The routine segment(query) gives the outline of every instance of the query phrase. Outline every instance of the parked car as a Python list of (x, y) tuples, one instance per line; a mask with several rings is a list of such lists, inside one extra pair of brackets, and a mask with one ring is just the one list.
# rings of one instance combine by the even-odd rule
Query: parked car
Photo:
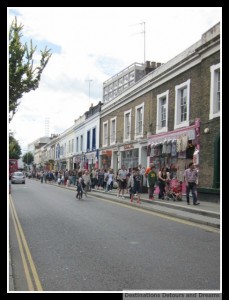
[(25, 175), (21, 172), (14, 172), (11, 176), (11, 183), (20, 183), (25, 184)]

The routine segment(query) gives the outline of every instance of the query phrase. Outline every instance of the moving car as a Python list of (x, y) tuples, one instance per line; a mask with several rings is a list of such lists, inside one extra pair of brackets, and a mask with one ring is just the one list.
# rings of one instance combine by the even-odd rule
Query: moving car
[(20, 183), (25, 184), (25, 175), (21, 172), (14, 172), (11, 176), (11, 183)]

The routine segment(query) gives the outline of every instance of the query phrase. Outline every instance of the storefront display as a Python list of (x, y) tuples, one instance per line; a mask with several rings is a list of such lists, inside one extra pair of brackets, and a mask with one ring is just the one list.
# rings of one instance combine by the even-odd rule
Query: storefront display
[(126, 169), (133, 168), (134, 168), (138, 167), (139, 161), (139, 149), (129, 149), (125, 151), (121, 151), (121, 157), (122, 165), (124, 165)]
[(153, 163), (157, 172), (163, 167), (165, 167), (169, 169), (171, 179), (176, 178), (181, 181), (183, 181), (183, 174), (191, 160), (196, 164), (199, 164), (199, 142), (200, 138), (199, 133), (200, 132), (199, 128), (200, 124), (199, 120), (197, 120), (194, 125), (184, 128), (176, 130), (161, 134), (155, 135), (149, 137), (148, 142), (147, 154), (149, 157), (149, 163)]

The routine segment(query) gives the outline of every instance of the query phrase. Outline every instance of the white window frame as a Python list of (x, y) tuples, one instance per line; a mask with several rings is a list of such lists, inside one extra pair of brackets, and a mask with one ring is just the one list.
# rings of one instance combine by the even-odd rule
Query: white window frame
[[(124, 112), (124, 128), (123, 139), (124, 143), (126, 141), (130, 141), (131, 137), (131, 109), (129, 110)], [(129, 116), (129, 134), (127, 134), (126, 118), (128, 114)]]
[[(189, 126), (190, 121), (189, 123), (190, 105), (190, 85), (191, 81), (189, 78), (187, 81), (182, 83), (182, 84), (175, 86), (175, 106), (174, 129), (182, 128), (183, 127)], [(180, 101), (179, 94), (180, 96), (180, 91), (184, 89), (185, 87), (187, 90), (187, 102), (186, 100), (187, 108), (187, 116), (186, 121), (180, 121)]]
[(76, 137), (76, 153), (80, 152), (79, 151), (79, 137)]
[[(110, 120), (110, 145), (114, 145), (116, 142), (116, 128), (117, 128), (116, 124), (117, 124), (116, 120), (117, 118), (115, 117), (111, 119)], [(112, 125), (114, 121), (114, 129)], [(114, 130), (112, 133), (113, 128)]]
[[(220, 110), (218, 110), (217, 96), (218, 88), (218, 80), (217, 71), (219, 71), (221, 77), (220, 63), (210, 67), (211, 78), (210, 89), (210, 110), (209, 119), (212, 119), (220, 116)], [(221, 79), (220, 81), (220, 92), (221, 92)], [(221, 93), (220, 93), (220, 97), (221, 97)], [(221, 104), (221, 100), (220, 98), (220, 102)]]
[(108, 145), (108, 121), (104, 122), (103, 123), (103, 147), (109, 146)]
[(83, 141), (84, 143), (83, 139), (83, 135), (80, 135), (80, 151), (83, 152)]
[[(135, 139), (139, 138), (143, 138), (144, 130), (144, 102), (139, 105), (135, 107)], [(138, 111), (141, 107), (142, 111), (142, 122), (141, 131), (139, 134), (139, 130), (137, 133), (138, 123), (137, 125), (138, 121)]]
[[(165, 92), (157, 95), (157, 122), (156, 131), (157, 135), (159, 133), (168, 132), (168, 110), (169, 94), (169, 90), (168, 90)], [(161, 127), (161, 106), (162, 108), (161, 101), (165, 98), (166, 100), (166, 105), (165, 103), (166, 113), (166, 125), (163, 127)]]

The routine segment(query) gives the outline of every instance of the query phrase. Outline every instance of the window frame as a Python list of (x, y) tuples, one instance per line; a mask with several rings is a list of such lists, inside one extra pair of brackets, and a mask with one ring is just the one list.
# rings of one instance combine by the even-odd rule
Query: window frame
[[(132, 110), (131, 109), (124, 112), (124, 127), (123, 140), (124, 142), (132, 140), (131, 139), (131, 114)], [(127, 137), (126, 118), (128, 114), (129, 116), (129, 133)]]
[[(174, 129), (183, 128), (181, 127), (189, 126), (190, 120), (189, 122), (190, 116), (190, 85), (191, 81), (189, 78), (188, 80), (180, 84), (175, 86), (175, 108), (174, 125)], [(181, 114), (180, 109), (181, 104), (180, 91), (185, 89), (186, 87), (187, 91), (186, 111), (186, 119), (185, 121), (181, 121), (180, 118)]]
[[(157, 122), (156, 131), (157, 135), (159, 133), (168, 132), (168, 110), (169, 94), (169, 90), (166, 91), (162, 93), (157, 95)], [(165, 107), (166, 111), (166, 120), (165, 118), (166, 123), (164, 127), (160, 126), (161, 122), (161, 107), (162, 107), (161, 103), (164, 98), (166, 101)]]
[[(108, 120), (104, 122), (103, 123), (103, 147), (109, 146), (108, 145)], [(105, 137), (105, 126), (107, 126), (106, 135)]]
[[(211, 77), (210, 82), (210, 108), (209, 119), (213, 119), (220, 116), (220, 114), (221, 110), (216, 111), (216, 109), (214, 108), (218, 107), (217, 102), (218, 82), (216, 74), (218, 72), (221, 79), (221, 73), (220, 63), (219, 63), (215, 65), (212, 65), (210, 68)], [(220, 100), (221, 98), (221, 80), (220, 81)], [(220, 103), (221, 105), (221, 100)]]
[[(110, 121), (110, 145), (112, 145), (116, 144), (116, 135), (117, 125), (116, 127), (117, 123), (117, 117), (113, 117), (115, 118), (111, 118)], [(114, 121), (114, 135), (112, 131), (113, 127), (112, 124)]]
[[(139, 105), (135, 106), (135, 139), (139, 138), (143, 138), (144, 132), (144, 105), (145, 103), (144, 102)], [(141, 128), (141, 132), (138, 130), (137, 132), (137, 128), (139, 128), (139, 127), (137, 123), (139, 122), (138, 119), (138, 113), (139, 109), (142, 109), (142, 118), (141, 123), (142, 123)]]

